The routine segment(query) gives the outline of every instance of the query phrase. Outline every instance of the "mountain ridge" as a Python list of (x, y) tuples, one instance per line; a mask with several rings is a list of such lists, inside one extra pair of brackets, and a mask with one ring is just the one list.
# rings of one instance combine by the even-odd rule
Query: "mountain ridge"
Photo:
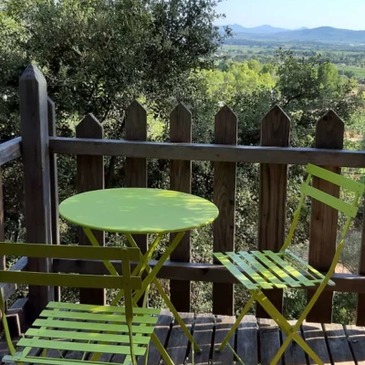
[(301, 28), (292, 30), (284, 28), (273, 27), (269, 25), (264, 25), (250, 28), (242, 26), (238, 24), (230, 24), (232, 25), (221, 26), (221, 29), (228, 26), (232, 30), (233, 37), (228, 39), (226, 43), (233, 44), (244, 40), (253, 41), (291, 42), (311, 42), (357, 44), (365, 44), (365, 30), (354, 30), (331, 27), (332, 26), (322, 26), (314, 28)]

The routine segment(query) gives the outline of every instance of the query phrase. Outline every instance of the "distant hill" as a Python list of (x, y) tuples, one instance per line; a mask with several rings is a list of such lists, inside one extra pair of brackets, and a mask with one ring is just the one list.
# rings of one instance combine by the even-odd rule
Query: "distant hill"
[(226, 43), (233, 44), (239, 44), (246, 40), (249, 41), (259, 41), (282, 42), (312, 42), (327, 43), (350, 44), (365, 44), (365, 31), (357, 31), (345, 29), (341, 29), (327, 26), (319, 27), (311, 29), (305, 28), (294, 30), (290, 30), (282, 28), (278, 28), (267, 25), (251, 28), (247, 28), (237, 24), (227, 26), (232, 28), (233, 38), (228, 39)]
[(234, 34), (238, 35), (242, 33), (243, 34), (276, 34), (276, 33), (288, 31), (288, 29), (282, 28), (273, 27), (269, 25), (264, 25), (256, 27), (251, 28), (247, 28), (242, 26), (238, 24), (230, 24), (232, 25), (227, 25), (232, 31)]

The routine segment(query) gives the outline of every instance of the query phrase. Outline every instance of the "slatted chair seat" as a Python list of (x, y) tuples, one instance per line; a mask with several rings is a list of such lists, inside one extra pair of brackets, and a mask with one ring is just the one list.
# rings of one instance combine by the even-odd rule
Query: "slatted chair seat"
[[(321, 273), (313, 267), (307, 264), (293, 253), (289, 251), (276, 253), (270, 250), (262, 251), (246, 251), (219, 253), (215, 253), (215, 257), (232, 273), (239, 282), (249, 290), (268, 289), (302, 288), (306, 288), (318, 286), (325, 278), (325, 275)], [(336, 284), (330, 279), (328, 285), (332, 286)]]
[[(29, 355), (39, 349), (55, 350), (52, 353), (73, 352), (77, 357), (77, 352), (85, 359), (91, 358), (94, 353), (105, 354), (116, 354), (126, 356), (130, 356), (128, 325), (125, 319), (125, 311), (124, 307), (77, 304), (58, 302), (50, 302), (20, 340), (16, 345), (29, 348), (25, 351), (20, 352), (12, 356), (5, 356), (3, 360), (5, 362), (14, 360), (31, 363), (39, 363), (60, 364), (60, 360), (44, 356), (40, 360), (39, 356)], [(133, 334), (133, 340), (136, 356), (145, 356), (160, 310), (151, 308), (135, 308), (132, 322)], [(72, 362), (77, 360), (67, 359)]]
[(24, 271), (24, 272), (0, 270), (0, 282), (5, 282), (34, 285), (61, 286), (83, 288), (103, 288), (123, 290), (124, 306), (110, 305), (97, 305), (50, 301), (14, 348), (12, 343), (5, 313), (5, 301), (0, 294), (0, 304), (2, 315), (2, 322), (10, 354), (3, 357), (2, 362), (15, 364), (80, 365), (131, 364), (136, 365), (139, 358), (147, 356), (151, 338), (166, 364), (173, 365), (172, 360), (154, 333), (155, 328), (161, 309), (136, 307), (132, 294), (136, 290), (141, 290), (142, 278), (131, 274), (130, 261), (138, 261), (140, 253), (138, 248), (99, 247), (87, 246), (59, 246), (42, 244), (0, 243), (0, 255), (11, 255), (47, 258), (62, 258), (85, 259), (105, 261), (120, 258), (122, 266), (122, 273), (109, 274), (105, 275)]
[[(350, 225), (357, 214), (360, 201), (365, 191), (365, 185), (315, 165), (308, 164), (306, 169), (307, 177), (300, 187), (301, 196), (286, 238), (278, 253), (270, 250), (257, 251), (223, 252), (215, 252), (214, 256), (250, 293), (250, 298), (241, 311), (232, 327), (219, 346), (218, 351), (227, 346), (234, 352), (228, 341), (235, 332), (244, 316), (248, 311), (254, 302), (259, 303), (286, 335), (285, 340), (269, 364), (277, 364), (291, 341), (295, 341), (308, 355), (317, 364), (324, 364), (320, 358), (298, 333), (299, 328), (327, 285), (336, 285), (331, 279), (341, 254)], [(309, 198), (336, 211), (337, 215), (341, 214), (343, 224), (339, 228), (336, 250), (329, 268), (325, 274), (320, 272), (289, 250), (306, 198)], [(314, 287), (315, 291), (295, 324), (291, 325), (282, 314), (270, 301), (264, 290), (276, 289), (297, 288), (305, 289)], [(331, 186), (331, 195), (326, 189), (322, 190), (311, 184), (314, 179), (321, 181), (324, 186)], [(244, 363), (235, 352), (236, 359), (242, 364)], [(346, 196), (347, 200), (342, 199), (341, 191)]]

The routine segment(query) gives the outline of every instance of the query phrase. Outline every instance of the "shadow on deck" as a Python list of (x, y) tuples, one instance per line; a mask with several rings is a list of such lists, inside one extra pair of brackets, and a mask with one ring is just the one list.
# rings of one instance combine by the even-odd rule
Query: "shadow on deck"
[[(301, 334), (312, 348), (323, 360), (325, 364), (365, 364), (365, 327), (357, 327), (352, 325), (305, 323), (301, 328)], [(231, 344), (242, 358), (246, 365), (269, 364), (271, 359), (285, 338), (273, 321), (266, 319), (257, 319), (249, 314), (244, 319), (235, 335), (231, 340)], [(230, 316), (215, 316), (211, 314), (199, 314), (195, 316), (191, 313), (183, 313), (182, 317), (188, 325), (197, 341), (202, 348), (202, 352), (195, 354), (195, 364), (199, 365), (206, 364), (222, 365), (235, 364), (232, 352), (227, 348), (220, 352), (213, 351), (221, 342), (235, 319)], [(176, 365), (187, 364), (192, 364), (191, 347), (179, 327), (174, 325), (172, 316), (167, 310), (160, 315), (158, 326), (156, 330), (159, 338), (164, 343)], [(281, 361), (281, 365), (308, 365), (312, 363), (297, 344), (291, 344)], [(156, 349), (151, 344), (148, 364), (155, 365), (160, 364), (160, 357)], [(5, 354), (7, 349), (3, 339), (0, 344), (1, 355)], [(67, 354), (67, 357), (73, 358), (73, 354)]]

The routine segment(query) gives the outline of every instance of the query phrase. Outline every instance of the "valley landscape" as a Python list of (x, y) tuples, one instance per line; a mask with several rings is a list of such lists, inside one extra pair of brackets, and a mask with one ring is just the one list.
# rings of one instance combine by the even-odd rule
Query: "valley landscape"
[(239, 62), (247, 60), (254, 59), (265, 63), (270, 61), (278, 49), (290, 49), (297, 57), (319, 54), (323, 57), (337, 66), (340, 73), (348, 77), (357, 79), (360, 84), (365, 84), (365, 30), (359, 30), (341, 29), (327, 26), (323, 26), (311, 29), (307, 28), (301, 28), (292, 30), (265, 25), (249, 28), (236, 24), (230, 24), (219, 28), (223, 32), (227, 27), (231, 36), (226, 39), (222, 48), (220, 56)]

